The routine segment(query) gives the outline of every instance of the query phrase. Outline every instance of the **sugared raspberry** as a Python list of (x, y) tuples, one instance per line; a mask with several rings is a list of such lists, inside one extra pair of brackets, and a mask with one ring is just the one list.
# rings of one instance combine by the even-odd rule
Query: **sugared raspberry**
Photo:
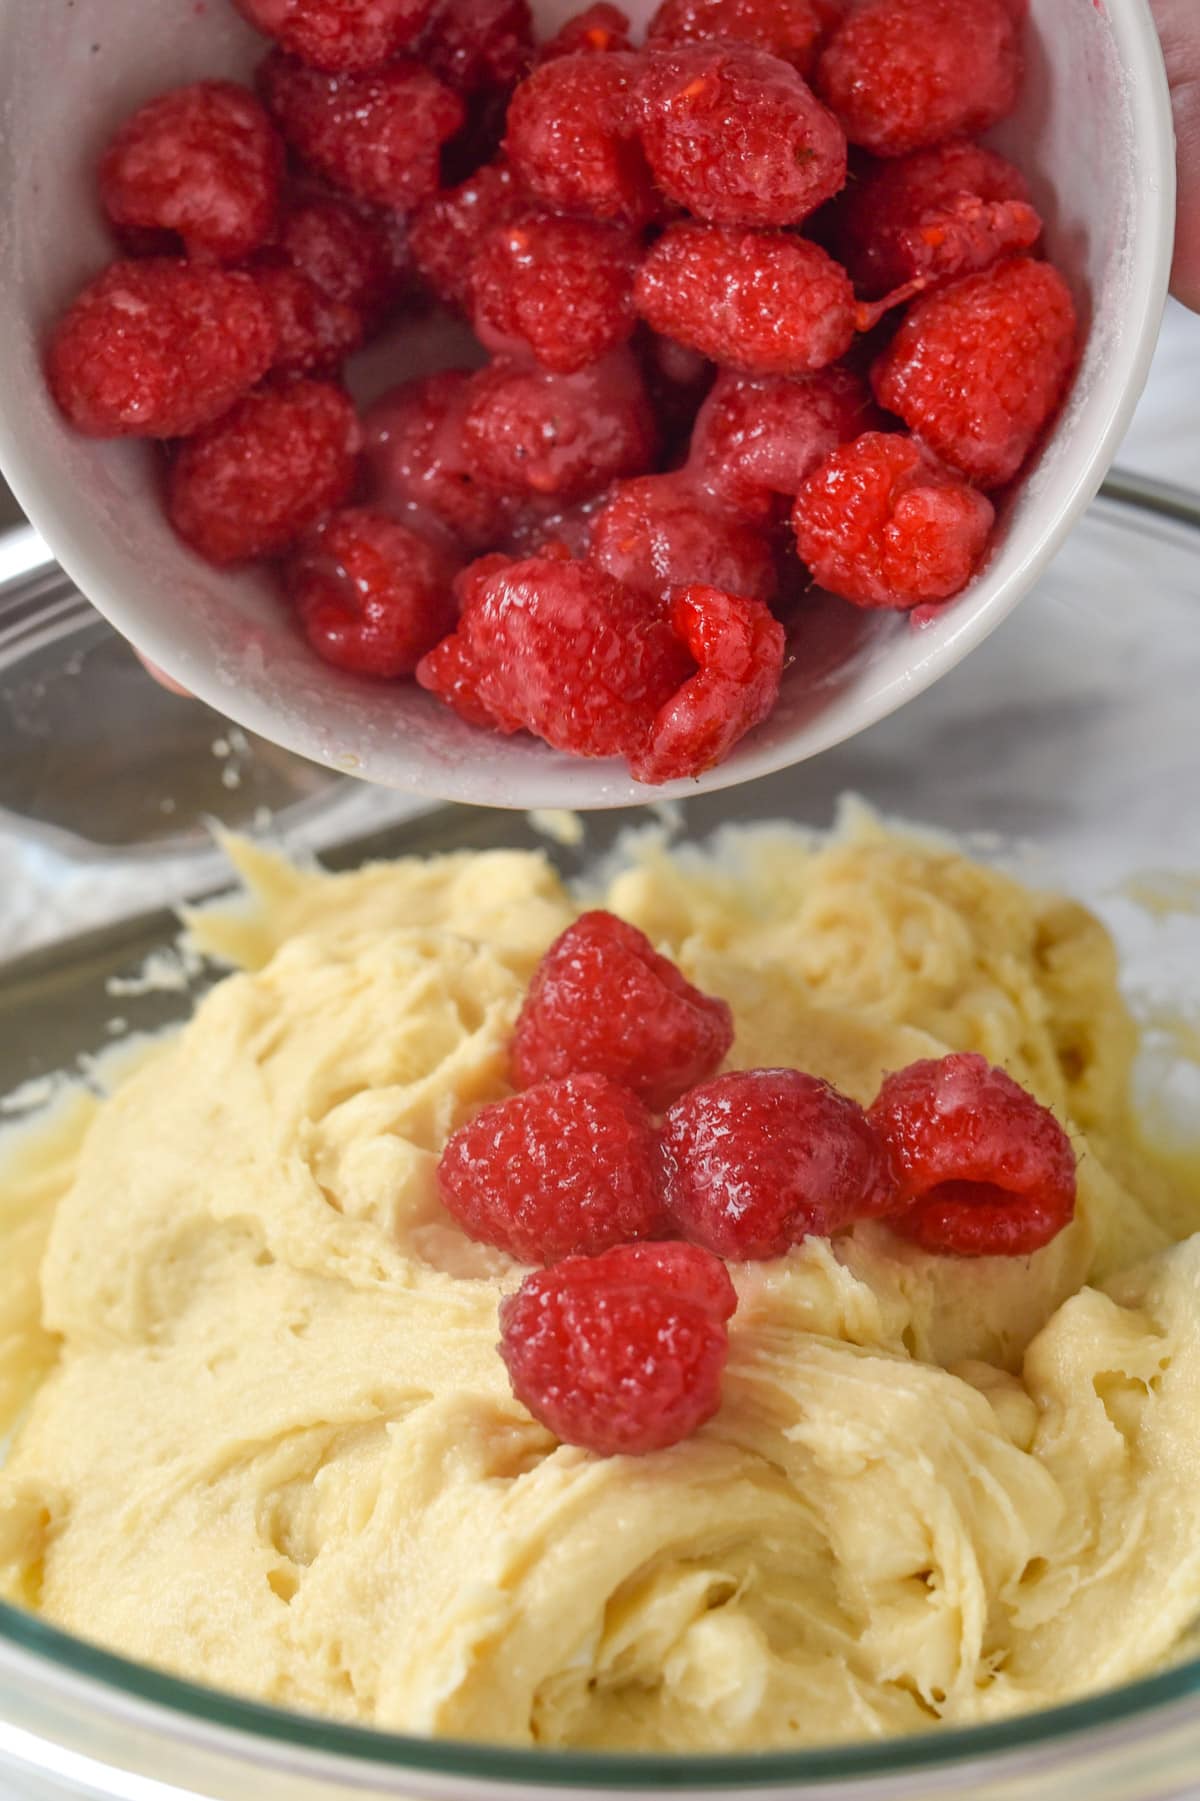
[(277, 243), (285, 258), (331, 300), (358, 313), (367, 328), (376, 323), (395, 297), (397, 286), (395, 248), (382, 224), (351, 205), (327, 194), (306, 193), (293, 198), (285, 205)]
[(419, 63), (402, 58), (368, 74), (323, 75), (277, 52), (270, 53), (260, 69), (259, 82), (264, 102), (293, 150), (311, 169), (359, 200), (404, 211), (434, 192), (438, 185), (440, 147), (464, 122), (463, 102)]
[(346, 499), (354, 480), (359, 431), (353, 406), (342, 390), (330, 383), (303, 380), (255, 391), (218, 423), (185, 444), (167, 472), (167, 510), (172, 524), (186, 544), (207, 560), (220, 566), (283, 553), (306, 531)]
[(846, 353), (855, 336), (854, 292), (845, 273), (820, 247), (791, 234), (732, 229), (687, 222), (671, 226), (651, 249), (639, 272), (635, 291), (638, 310), (651, 327), (722, 363), (761, 374), (801, 374), (826, 366)]
[(1077, 323), (1071, 295), (1061, 276), (1047, 263), (1019, 257), (916, 301), (871, 375), (880, 403), (900, 416), (937, 456), (985, 489), (1001, 485), (1017, 474), (1063, 397), (1075, 363)]
[(653, 48), (719, 40), (749, 44), (789, 63), (805, 74), (811, 67), (827, 21), (815, 0), (662, 0), (647, 28), (647, 46)]
[[(688, 476), (723, 505), (748, 519), (767, 522), (781, 515), (785, 497), (794, 497), (818, 462), (841, 443), (859, 436), (869, 425), (875, 412), (865, 382), (848, 368), (834, 366), (805, 377), (749, 376), (723, 371), (699, 414), (692, 437)], [(713, 576), (714, 585), (753, 592)]]
[(738, 1300), (724, 1265), (696, 1247), (676, 1243), (620, 1245), (595, 1258), (572, 1258), (527, 1276), (517, 1293), (500, 1304), (501, 1352), (517, 1399), (559, 1439), (602, 1455), (639, 1455), (666, 1448), (689, 1437), (717, 1412), (728, 1349), (728, 1324)]
[(364, 323), (360, 313), (322, 293), (309, 279), (275, 253), (267, 253), (254, 267), (254, 276), (272, 312), (279, 340), (273, 367), (283, 374), (334, 373), (346, 358), (363, 343)]
[(493, 229), (509, 224), (528, 209), (529, 204), (507, 163), (497, 162), (484, 166), (457, 187), (436, 194), (416, 209), (409, 219), (409, 243), (417, 269), (437, 297), (449, 305), (465, 311), (470, 306), (471, 268), (477, 248)]
[(896, 156), (958, 136), (981, 133), (1007, 115), (1014, 105), (1022, 72), (1018, 21), (1009, 0), (864, 0), (837, 30), (819, 58), (815, 78), (818, 90), (837, 116), (851, 142), (882, 156)]
[(553, 36), (538, 48), (538, 61), (543, 62), (573, 54), (603, 54), (629, 51), (632, 47), (630, 35), (630, 18), (608, 0), (596, 0), (584, 10), (568, 19)]
[(868, 1114), (898, 1173), (903, 1209), (888, 1221), (893, 1229), (932, 1253), (961, 1256), (1027, 1256), (1051, 1241), (1072, 1219), (1076, 1193), (1076, 1158), (1068, 1136), (1051, 1113), (1002, 1070), (990, 1067), (980, 1054), (961, 1053), (919, 1062), (887, 1078)]
[(172, 90), (140, 108), (117, 133), (102, 158), (99, 174), (100, 195), (107, 214), (117, 227), (176, 233), (189, 255), (202, 260), (237, 262), (264, 244), (274, 229), (284, 166), (284, 145), (262, 106), (250, 91), (232, 82), (208, 81)]
[(687, 1094), (668, 1111), (662, 1129), (668, 1208), (678, 1230), (691, 1240), (732, 1261), (777, 1259), (806, 1236), (833, 1237), (860, 1219), (884, 1214), (896, 1204), (895, 1180), (884, 1145), (861, 1107), (820, 1079), (788, 1068), (731, 1072)]
[(471, 268), (473, 326), (484, 345), (498, 354), (531, 354), (542, 367), (565, 374), (585, 368), (630, 338), (634, 328), (633, 283), (640, 256), (638, 238), (627, 227), (530, 211), (513, 222), (494, 229), (480, 245)]
[(421, 533), (440, 530), (466, 550), (483, 550), (496, 543), (508, 530), (511, 510), (505, 495), (481, 483), (464, 437), (464, 424), (474, 391), (473, 379), (465, 371), (448, 370), (404, 384), (384, 395), (362, 418), (368, 491), (373, 502)]
[(511, 735), (522, 729), (520, 721), (485, 704), (479, 696), (480, 668), (461, 634), (456, 632), (445, 638), (420, 661), (416, 673), (419, 684), (435, 695), (469, 725)]
[(700, 668), (661, 709), (644, 748), (630, 759), (631, 771), (638, 781), (655, 784), (698, 776), (725, 759), (740, 740), (767, 717), (778, 699), (785, 647), (784, 629), (761, 601), (698, 584), (675, 592), (670, 615), (675, 630)]
[(767, 601), (776, 593), (777, 575), (772, 546), (763, 532), (716, 509), (682, 474), (672, 473), (618, 483), (592, 525), (589, 560), (649, 598), (665, 601), (674, 588), (702, 582)]
[(841, 128), (788, 63), (749, 46), (694, 45), (650, 57), (639, 91), (643, 108), (642, 143), (653, 174), (664, 193), (699, 218), (721, 225), (783, 226), (799, 222), (839, 191), (846, 180), (846, 142)]
[(456, 610), (451, 593), (452, 566), (442, 552), (388, 516), (365, 508), (348, 508), (334, 514), (294, 551), (285, 573), (285, 585), (311, 646), (326, 662), (353, 673), (389, 679), (412, 674), (419, 659), (455, 626)]
[(505, 150), (520, 181), (543, 202), (560, 210), (640, 225), (656, 216), (661, 208), (638, 138), (640, 107), (637, 90), (645, 60), (635, 54), (609, 54), (560, 57), (542, 65), (517, 89), (509, 106)]
[(367, 71), (389, 60), (418, 34), (430, 9), (430, 0), (233, 0), (248, 21), (292, 55), (316, 69), (329, 72)]
[(822, 586), (861, 607), (907, 609), (920, 603), (948, 599), (965, 587), (984, 556), (995, 515), (990, 502), (925, 453), (919, 444), (904, 435), (871, 432), (833, 451), (814, 471), (799, 492), (792, 517), (799, 556)]
[(564, 505), (600, 491), (616, 478), (641, 473), (651, 465), (656, 447), (654, 424), (641, 376), (629, 351), (623, 349), (575, 374), (564, 375), (499, 360), (473, 378), (470, 407), (464, 423), (464, 437), (474, 469), (502, 492), (514, 493), (524, 489), (538, 495), (552, 496)]
[(270, 368), (279, 344), (271, 310), (251, 275), (195, 267), (173, 260), (115, 263), (84, 289), (55, 329), (47, 354), (47, 374), (55, 400), (76, 430), (95, 437), (138, 436), (160, 438), (187, 436), (220, 417)]
[(712, 387), (716, 374), (715, 366), (698, 352), (669, 338), (657, 334), (642, 322), (635, 336), (634, 346), (642, 368), (653, 408), (668, 447), (689, 438), (701, 405)]
[(728, 1004), (693, 987), (674, 963), (659, 954), (643, 932), (609, 912), (596, 910), (584, 914), (550, 946), (535, 973), (515, 1031), (511, 1051), (511, 1078), (518, 1087), (581, 1072), (598, 1073), (634, 1092), (654, 1111), (661, 1111), (684, 1092), (713, 1074), (733, 1043), (733, 1020)]
[(546, 1082), (484, 1108), (449, 1138), (438, 1168), (438, 1185), (444, 1204), (473, 1239), (497, 1246), (523, 1262), (548, 1264), (574, 1254), (593, 1256), (615, 1245), (665, 1235), (658, 1139), (648, 1111), (632, 1094), (599, 1075), (584, 1074)]
[(505, 90), (522, 77), (531, 63), (533, 52), (533, 24), (528, 0), (438, 0), (428, 31), (421, 48), (422, 59), (441, 80), (461, 94), (477, 95), (488, 89)]

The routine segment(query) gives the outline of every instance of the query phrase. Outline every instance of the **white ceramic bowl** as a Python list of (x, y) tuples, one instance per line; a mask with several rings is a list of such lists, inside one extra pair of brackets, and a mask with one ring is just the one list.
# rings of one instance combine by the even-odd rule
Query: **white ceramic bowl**
[[(0, 464), (24, 509), (73, 578), (113, 624), (177, 681), (245, 727), (326, 764), (402, 790), (487, 805), (594, 808), (730, 785), (803, 760), (855, 734), (921, 692), (985, 638), (1024, 594), (1097, 489), (1143, 387), (1164, 303), (1173, 233), (1174, 171), (1169, 99), (1147, 0), (1030, 0), (1026, 82), (1019, 111), (995, 137), (1031, 176), (1053, 258), (1071, 281), (1089, 332), (1073, 395), (1043, 454), (1006, 513), (990, 563), (968, 591), (936, 621), (918, 630), (905, 619), (858, 614), (840, 602), (821, 608), (797, 647), (776, 713), (726, 763), (695, 782), (652, 791), (633, 783), (620, 763), (572, 760), (522, 736), (506, 740), (472, 731), (412, 684), (372, 686), (322, 666), (298, 639), (269, 583), (257, 574), (218, 574), (196, 559), (172, 536), (158, 505), (153, 461), (143, 445), (94, 443), (72, 435), (50, 402), (41, 376), (40, 345), (57, 312), (112, 252), (93, 193), (97, 151), (116, 121), (155, 91), (205, 74), (246, 75), (261, 47), (222, 0), (69, 0), (0, 0), (0, 110), (8, 175), (0, 211)], [(397, 345), (382, 385), (431, 366), (428, 341)], [(554, 24), (583, 0), (542, 0), (542, 22)], [(628, 11), (646, 16), (646, 0), (623, 0)]]

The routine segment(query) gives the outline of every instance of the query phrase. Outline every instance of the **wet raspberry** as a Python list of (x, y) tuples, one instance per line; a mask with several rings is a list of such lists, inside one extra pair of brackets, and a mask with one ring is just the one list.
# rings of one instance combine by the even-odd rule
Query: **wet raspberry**
[(307, 194), (293, 198), (285, 207), (278, 238), (279, 249), (289, 262), (335, 304), (355, 310), (367, 328), (378, 322), (395, 297), (398, 286), (395, 249), (383, 222), (330, 195)]
[(271, 311), (278, 336), (278, 347), (273, 367), (284, 374), (333, 373), (363, 341), (364, 325), (361, 313), (324, 295), (308, 278), (270, 252), (254, 268), (255, 279)]
[(285, 585), (311, 646), (326, 662), (353, 673), (389, 679), (412, 674), (420, 658), (454, 627), (457, 614), (451, 593), (452, 566), (444, 554), (388, 516), (363, 508), (347, 508), (335, 514), (296, 549), (285, 571)]
[(117, 133), (101, 160), (99, 178), (101, 201), (116, 227), (176, 233), (189, 255), (202, 260), (237, 262), (267, 242), (275, 225), (284, 165), (283, 145), (267, 114), (251, 92), (232, 82), (210, 81), (172, 90), (139, 109)]
[(563, 374), (579, 371), (628, 340), (634, 329), (633, 283), (640, 256), (638, 238), (627, 227), (530, 211), (513, 223), (495, 228), (482, 242), (472, 264), (473, 323), (480, 340), (493, 351), (511, 354), (531, 353), (540, 366)]
[(647, 936), (610, 912), (597, 910), (585, 913), (552, 944), (535, 973), (515, 1031), (511, 1052), (512, 1079), (518, 1087), (582, 1072), (602, 1075), (637, 1094), (653, 1111), (660, 1112), (692, 1086), (713, 1074), (733, 1044), (733, 1021), (728, 1004), (695, 988), (673, 962), (657, 953)]
[(765, 534), (752, 525), (719, 512), (681, 474), (665, 474), (618, 483), (594, 520), (590, 539), (589, 560), (648, 598), (665, 601), (675, 588), (701, 582), (766, 601), (772, 598), (778, 585), (773, 549)]
[(909, 1205), (889, 1221), (893, 1229), (934, 1254), (965, 1256), (1026, 1256), (1050, 1242), (1073, 1218), (1076, 1190), (1076, 1159), (1069, 1138), (1052, 1114), (1002, 1070), (990, 1067), (981, 1055), (962, 1053), (920, 1062), (888, 1077), (869, 1113), (898, 1173), (902, 1200)]
[(488, 89), (504, 90), (520, 79), (529, 67), (533, 53), (532, 15), (527, 0), (439, 0), (422, 47), (422, 59), (435, 74), (458, 93), (477, 95)]
[(416, 209), (409, 219), (409, 242), (417, 269), (434, 293), (446, 304), (466, 311), (470, 305), (472, 261), (479, 246), (491, 231), (511, 223), (530, 207), (509, 166), (500, 161), (486, 165), (456, 187), (436, 194)]
[(220, 565), (281, 554), (317, 522), (345, 500), (354, 481), (359, 432), (353, 406), (343, 391), (329, 382), (296, 381), (281, 387), (259, 389), (210, 429), (184, 444), (167, 474), (167, 510), (173, 527), (188, 545), (208, 561)]
[(359, 200), (403, 211), (433, 193), (438, 185), (440, 147), (464, 122), (463, 102), (421, 65), (405, 58), (366, 74), (324, 75), (273, 51), (261, 66), (259, 82), (265, 104), (298, 157), (321, 176)]
[(729, 1259), (743, 1261), (778, 1258), (807, 1236), (833, 1237), (861, 1219), (886, 1213), (896, 1202), (895, 1181), (882, 1140), (858, 1104), (817, 1078), (788, 1068), (731, 1072), (685, 1095), (667, 1112), (662, 1131), (669, 1211), (677, 1228), (690, 1239)]
[(688, 222), (671, 226), (649, 252), (638, 275), (635, 292), (638, 310), (651, 327), (719, 362), (760, 374), (802, 374), (826, 366), (847, 352), (855, 336), (854, 294), (846, 274), (820, 247), (790, 234), (727, 229)]
[[(859, 436), (875, 417), (870, 395), (862, 379), (846, 367), (832, 367), (806, 377), (750, 376), (722, 371), (696, 422), (688, 467), (689, 477), (724, 506), (749, 519), (767, 523), (781, 515), (785, 497), (794, 497), (817, 463), (839, 444)], [(713, 583), (740, 592), (755, 592), (714, 576)]]
[(814, 0), (662, 0), (647, 29), (647, 45), (652, 48), (715, 40), (748, 44), (792, 64), (803, 74), (810, 69), (829, 17)]
[(932, 459), (915, 441), (901, 434), (868, 433), (837, 450), (820, 463), (798, 494), (792, 518), (799, 556), (820, 585), (861, 607), (907, 609), (920, 603), (948, 599), (965, 587), (985, 554), (995, 514), (989, 501)]
[(818, 90), (837, 116), (851, 142), (882, 156), (898, 156), (957, 136), (981, 133), (1007, 115), (1015, 103), (1022, 71), (1018, 23), (1008, 0), (864, 0), (837, 30), (819, 58), (815, 78)]
[(840, 126), (788, 63), (751, 47), (695, 45), (651, 57), (639, 89), (643, 108), (642, 144), (655, 178), (665, 194), (702, 220), (724, 225), (780, 226), (798, 223), (840, 190), (846, 179), (846, 142)]
[(419, 684), (439, 698), (469, 725), (510, 735), (522, 729), (521, 721), (484, 703), (479, 694), (480, 667), (461, 634), (455, 632), (444, 639), (420, 661), (416, 673)]
[(630, 21), (626, 14), (607, 0), (597, 0), (584, 10), (568, 19), (553, 36), (538, 49), (538, 61), (543, 62), (567, 55), (584, 54), (603, 54), (631, 50)]
[(542, 202), (559, 210), (641, 225), (658, 215), (661, 207), (638, 138), (640, 110), (637, 88), (645, 60), (635, 54), (562, 56), (540, 66), (517, 90), (509, 106), (505, 150), (518, 177)]
[(363, 417), (363, 432), (369, 495), (375, 504), (419, 532), (439, 531), (467, 550), (483, 550), (505, 536), (512, 511), (506, 496), (481, 483), (464, 436), (464, 424), (475, 386), (466, 371), (448, 370), (402, 385), (382, 397)]
[(47, 376), (56, 401), (76, 430), (95, 437), (137, 436), (162, 438), (187, 436), (223, 415), (270, 367), (279, 343), (269, 307), (250, 275), (199, 268), (173, 260), (115, 263), (84, 289), (55, 329), (47, 354)]
[(296, 58), (316, 69), (333, 73), (370, 70), (390, 59), (417, 36), (430, 9), (430, 0), (233, 0), (246, 20)]
[(684, 1441), (717, 1412), (728, 1349), (728, 1324), (738, 1300), (724, 1265), (693, 1245), (664, 1243), (617, 1246), (596, 1258), (573, 1257), (526, 1277), (518, 1292), (500, 1303), (501, 1352), (517, 1399), (559, 1439), (602, 1455), (641, 1455)]
[(653, 332), (642, 322), (635, 336), (635, 346), (655, 415), (668, 445), (674, 445), (689, 437), (701, 405), (712, 387), (716, 374), (715, 366), (697, 351)]
[(577, 373), (564, 375), (498, 360), (473, 379), (470, 405), (464, 424), (464, 440), (479, 478), (510, 494), (523, 490), (554, 498), (564, 505), (600, 491), (616, 478), (641, 473), (651, 465), (656, 449), (654, 425), (643, 383), (631, 354), (623, 349)]
[(1018, 472), (1064, 396), (1076, 359), (1076, 314), (1067, 284), (1049, 264), (1018, 257), (916, 302), (871, 374), (879, 402), (897, 415), (944, 461), (984, 488), (1002, 485)]
[(629, 760), (635, 779), (650, 784), (696, 777), (725, 759), (744, 736), (767, 717), (778, 699), (785, 647), (784, 629), (761, 601), (698, 584), (676, 591), (671, 604), (671, 623), (700, 668), (660, 710), (645, 747)]

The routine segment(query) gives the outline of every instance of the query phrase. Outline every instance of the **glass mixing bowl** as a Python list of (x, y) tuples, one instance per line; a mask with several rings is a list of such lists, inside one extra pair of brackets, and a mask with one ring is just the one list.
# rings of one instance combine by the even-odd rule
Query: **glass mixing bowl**
[[(684, 809), (681, 832), (698, 838), (724, 822), (780, 817), (824, 826), (843, 791), (857, 791), (883, 812), (945, 829), (1039, 884), (1067, 886), (1106, 918), (1122, 949), (1130, 999), (1148, 1029), (1141, 1081), (1158, 1132), (1199, 1117), (1200, 1067), (1186, 1065), (1175, 1025), (1200, 1006), (1200, 709), (1200, 503), (1118, 481), (1087, 518), (1035, 595), (954, 675), (876, 729), (818, 761), (733, 793), (699, 798)], [(65, 1637), (29, 1616), (0, 1607), (0, 1795), (31, 1801), (83, 1795), (135, 1801), (349, 1801), (350, 1796), (489, 1801), (505, 1796), (758, 1794), (843, 1801), (946, 1797), (988, 1801), (1162, 1801), (1200, 1791), (1200, 1660), (1187, 1661), (1111, 1693), (995, 1726), (797, 1754), (712, 1758), (574, 1755), (411, 1740), (286, 1714), (173, 1680)], [(0, 1093), (103, 1044), (113, 1004), (104, 982), (172, 939), (173, 918), (162, 912), (126, 922), (0, 970)], [(445, 809), (341, 848), (330, 860), (340, 866), (399, 851), (539, 842), (531, 826), (513, 814)], [(592, 817), (583, 848), (549, 848), (570, 874), (646, 814)], [(131, 1029), (160, 1027), (185, 1013), (188, 995), (160, 992), (119, 1002)]]

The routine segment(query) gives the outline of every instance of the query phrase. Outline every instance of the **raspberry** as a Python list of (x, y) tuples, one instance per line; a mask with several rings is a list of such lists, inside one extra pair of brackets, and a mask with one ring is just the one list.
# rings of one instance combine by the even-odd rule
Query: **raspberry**
[(631, 54), (562, 56), (542, 65), (516, 90), (508, 110), (505, 150), (519, 179), (542, 201), (555, 209), (640, 225), (656, 217), (661, 207), (637, 136), (640, 116), (637, 86), (645, 59)]
[(837, 449), (820, 464), (799, 491), (792, 518), (800, 558), (822, 586), (861, 607), (907, 609), (920, 603), (948, 599), (965, 587), (984, 555), (995, 514), (990, 502), (928, 456), (916, 442), (901, 434), (872, 433)]
[(369, 491), (375, 503), (421, 533), (440, 532), (468, 549), (483, 550), (504, 536), (512, 510), (506, 497), (479, 482), (464, 435), (464, 421), (474, 390), (473, 380), (465, 371), (448, 370), (403, 384), (382, 397), (364, 416), (363, 427)]
[(717, 1260), (693, 1246), (665, 1243), (618, 1246), (595, 1258), (574, 1257), (526, 1277), (518, 1292), (500, 1303), (501, 1352), (517, 1399), (560, 1440), (605, 1455), (643, 1455), (684, 1441), (717, 1412), (728, 1349), (727, 1323), (738, 1302), (727, 1272)]
[(854, 292), (844, 271), (816, 245), (789, 234), (730, 229), (687, 222), (671, 226), (649, 252), (638, 275), (635, 292), (639, 312), (654, 330), (676, 339), (716, 361), (761, 374), (802, 374), (838, 360), (849, 348), (855, 337)]
[(1061, 276), (1049, 264), (1019, 257), (915, 302), (889, 347), (873, 367), (872, 380), (880, 403), (897, 414), (942, 460), (985, 489), (1004, 484), (1018, 472), (1064, 395), (1076, 358), (1076, 316), (1071, 296)]
[(645, 747), (630, 760), (631, 771), (639, 782), (658, 783), (698, 776), (725, 759), (739, 740), (768, 716), (778, 699), (785, 647), (784, 630), (761, 601), (697, 584), (677, 591), (672, 602), (671, 623), (700, 668), (660, 711)]
[(250, 275), (194, 267), (172, 260), (114, 263), (82, 291), (56, 328), (47, 353), (47, 374), (55, 400), (76, 430), (93, 437), (182, 437), (220, 418), (269, 368), (279, 345), (269, 306)]
[(777, 577), (772, 547), (764, 534), (751, 525), (716, 512), (681, 474), (666, 474), (618, 483), (596, 517), (591, 532), (589, 556), (592, 562), (649, 599), (667, 600), (673, 588), (703, 582), (768, 601), (776, 591)]
[(394, 248), (381, 221), (377, 223), (352, 206), (332, 196), (313, 194), (292, 199), (285, 209), (279, 232), (279, 248), (289, 262), (335, 304), (353, 309), (368, 326), (373, 325), (388, 308), (396, 293), (397, 279)]
[(639, 91), (644, 111), (642, 138), (645, 153), (659, 186), (672, 199), (703, 220), (725, 225), (783, 226), (799, 222), (843, 188), (846, 177), (846, 142), (840, 127), (791, 66), (762, 51), (741, 46), (695, 45), (651, 57)]
[(271, 252), (254, 269), (255, 278), (272, 314), (278, 336), (278, 347), (274, 363), (275, 369), (285, 374), (332, 373), (363, 341), (364, 327), (361, 315), (354, 309), (329, 298), (295, 268), (277, 260)]
[(597, 0), (583, 11), (569, 18), (551, 38), (541, 46), (538, 52), (538, 61), (543, 62), (567, 55), (627, 52), (632, 48), (630, 36), (630, 20), (624, 12), (606, 0)]
[(981, 1055), (960, 1053), (916, 1063), (886, 1079), (868, 1116), (887, 1147), (899, 1177), (902, 1201), (909, 1204), (889, 1222), (893, 1229), (934, 1254), (965, 1256), (1026, 1256), (1050, 1242), (1073, 1218), (1076, 1190), (1076, 1159), (1069, 1139), (1052, 1114), (1002, 1070), (990, 1067)]
[(529, 68), (533, 52), (532, 16), (527, 0), (439, 0), (421, 51), (424, 62), (446, 84), (462, 94), (477, 94), (486, 89), (509, 89)]
[(667, 1113), (662, 1128), (668, 1211), (680, 1232), (723, 1257), (744, 1261), (778, 1258), (807, 1236), (833, 1237), (863, 1218), (884, 1214), (896, 1203), (895, 1180), (883, 1143), (861, 1107), (827, 1083), (789, 1068), (731, 1072), (685, 1095)]
[(418, 34), (430, 9), (430, 0), (233, 0), (238, 9), (251, 24), (278, 43), (287, 52), (316, 69), (332, 73), (369, 70), (389, 60)]
[(535, 211), (490, 232), (476, 253), (471, 272), (474, 327), (484, 345), (496, 352), (531, 352), (541, 366), (560, 373), (578, 372), (627, 340), (634, 330), (633, 283), (639, 257), (639, 242), (630, 229), (593, 220), (569, 219)]
[(712, 386), (716, 373), (713, 364), (699, 353), (640, 324), (634, 341), (655, 415), (669, 443), (673, 443), (690, 435), (699, 409)]
[(455, 626), (456, 612), (450, 589), (451, 568), (445, 556), (416, 534), (387, 516), (364, 508), (348, 508), (334, 515), (293, 553), (284, 580), (310, 645), (326, 662), (354, 673), (389, 679), (412, 674), (419, 659)]
[(203, 558), (219, 566), (283, 553), (320, 518), (344, 502), (354, 481), (359, 432), (352, 404), (339, 388), (327, 382), (297, 381), (279, 388), (264, 388), (247, 397), (221, 421), (182, 446), (167, 477), (167, 509), (172, 524), (182, 539)]
[(418, 684), (434, 694), (470, 725), (510, 735), (522, 729), (520, 721), (485, 704), (479, 694), (480, 668), (461, 635), (453, 632), (425, 656), (416, 667)]
[(651, 465), (656, 447), (653, 420), (638, 370), (629, 351), (619, 351), (575, 374), (563, 375), (498, 360), (473, 379), (470, 407), (464, 423), (464, 440), (480, 478), (509, 493), (525, 490), (566, 504), (597, 492), (615, 478), (640, 473)]
[(269, 54), (260, 70), (260, 89), (268, 109), (296, 154), (320, 175), (359, 200), (404, 211), (434, 192), (438, 185), (440, 146), (463, 124), (464, 110), (461, 100), (417, 62), (401, 59), (368, 74), (323, 75), (276, 52)]
[[(725, 506), (751, 520), (769, 522), (780, 514), (783, 496), (794, 497), (817, 463), (838, 445), (865, 431), (874, 412), (865, 383), (847, 367), (831, 367), (806, 377), (748, 376), (722, 372), (696, 420), (688, 468), (689, 477)], [(713, 583), (740, 592), (754, 592), (712, 575)]]
[(896, 156), (961, 135), (979, 134), (1006, 116), (1015, 103), (1022, 72), (1018, 24), (1008, 0), (864, 0), (836, 31), (818, 60), (815, 79), (818, 90), (841, 122), (850, 141), (882, 156)]
[(582, 914), (549, 948), (534, 975), (514, 1033), (511, 1052), (511, 1078), (518, 1087), (581, 1072), (600, 1074), (637, 1094), (654, 1111), (660, 1111), (716, 1070), (734, 1042), (732, 1014), (728, 1004), (693, 987), (674, 963), (657, 953), (644, 933), (611, 913), (598, 910)]
[(102, 158), (99, 174), (100, 197), (108, 215), (117, 227), (176, 233), (189, 255), (199, 259), (236, 262), (266, 243), (275, 225), (284, 165), (283, 144), (255, 95), (233, 82), (208, 81), (172, 90), (140, 108), (117, 133)]
[(647, 28), (647, 46), (654, 48), (714, 40), (747, 44), (767, 52), (806, 73), (811, 66), (828, 19), (814, 0), (662, 0)]
[(440, 192), (420, 205), (409, 220), (409, 240), (416, 267), (438, 299), (463, 311), (469, 309), (471, 293), (471, 267), (477, 248), (492, 230), (511, 223), (528, 209), (528, 202), (508, 165), (497, 161), (482, 168), (457, 187)]

